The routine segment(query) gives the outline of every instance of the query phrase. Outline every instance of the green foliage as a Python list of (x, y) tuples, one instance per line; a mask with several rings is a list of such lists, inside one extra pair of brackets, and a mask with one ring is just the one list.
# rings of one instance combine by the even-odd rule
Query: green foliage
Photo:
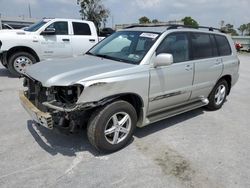
[(157, 24), (155, 23), (159, 23), (158, 19), (154, 19), (153, 18), (152, 23)]
[(181, 20), (182, 21), (184, 22), (184, 25), (192, 26), (197, 27), (199, 26), (198, 22), (191, 17), (186, 17)]
[(238, 29), (241, 33), (242, 37), (244, 34), (244, 33), (247, 29), (247, 24), (242, 24)]
[(139, 23), (142, 24), (146, 24), (151, 23), (150, 19), (148, 17), (144, 16), (140, 18), (139, 19)]
[(103, 24), (104, 26), (107, 21), (108, 16), (109, 18), (110, 11), (102, 4), (101, 0), (77, 0), (77, 3), (80, 7), (81, 8), (79, 12), (83, 20), (86, 20), (93, 21), (97, 27), (98, 28), (100, 27), (103, 22)]
[(246, 24), (247, 27), (246, 32), (247, 30), (247, 35), (250, 36), (250, 23)]
[(228, 24), (225, 25), (222, 29), (222, 30), (226, 31), (226, 32), (231, 34), (233, 36), (238, 36), (238, 34), (236, 30), (235, 30), (233, 25), (228, 23)]

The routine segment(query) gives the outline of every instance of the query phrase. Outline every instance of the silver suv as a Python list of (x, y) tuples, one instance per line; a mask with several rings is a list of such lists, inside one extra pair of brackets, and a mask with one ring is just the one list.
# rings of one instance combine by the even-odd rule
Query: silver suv
[(87, 132), (89, 140), (97, 149), (106, 152), (113, 152), (125, 146), (132, 137), (136, 127), (142, 127), (157, 121), (191, 110), (204, 106), (211, 110), (220, 109), (231, 89), (238, 79), (239, 75), (239, 60), (231, 37), (212, 28), (190, 28), (174, 25), (176, 26), (146, 27), (133, 27), (115, 33), (99, 43), (83, 56), (69, 59), (48, 61), (31, 66), (27, 70), (23, 85), (29, 89), (20, 93), (21, 102), (25, 108), (36, 122), (51, 129), (55, 127), (66, 128), (73, 132), (76, 128), (87, 124)]

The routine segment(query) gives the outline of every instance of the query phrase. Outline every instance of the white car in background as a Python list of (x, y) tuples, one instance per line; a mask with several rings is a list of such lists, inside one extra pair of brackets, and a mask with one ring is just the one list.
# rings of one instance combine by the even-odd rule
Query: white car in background
[(54, 58), (64, 58), (68, 57), (77, 56), (83, 54), (102, 39), (98, 35), (96, 28), (93, 22), (80, 20), (70, 19), (44, 19), (39, 22), (29, 27), (22, 30), (4, 30), (0, 31), (0, 60), (5, 67), (13, 74), (19, 76), (23, 74), (26, 67), (40, 61), (47, 60)]

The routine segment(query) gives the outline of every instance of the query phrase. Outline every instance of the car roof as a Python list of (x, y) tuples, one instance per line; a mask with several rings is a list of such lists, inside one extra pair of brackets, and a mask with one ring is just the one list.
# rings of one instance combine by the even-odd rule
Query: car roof
[(43, 20), (47, 21), (47, 22), (52, 20), (61, 21), (66, 21), (81, 22), (88, 23), (92, 23), (92, 22), (87, 20), (75, 19), (61, 18), (44, 18)]

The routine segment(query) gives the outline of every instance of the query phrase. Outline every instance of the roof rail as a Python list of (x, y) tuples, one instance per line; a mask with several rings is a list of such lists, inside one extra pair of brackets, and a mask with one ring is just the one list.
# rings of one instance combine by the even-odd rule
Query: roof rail
[(138, 27), (160, 27), (171, 26), (168, 24), (132, 24), (134, 25), (130, 25), (124, 28), (124, 29), (128, 29)]
[(174, 29), (178, 29), (180, 27), (185, 28), (200, 29), (208, 29), (210, 31), (216, 31), (214, 30), (224, 33), (225, 33), (227, 32), (223, 30), (218, 28), (203, 26), (197, 26), (185, 25), (181, 25), (175, 24), (177, 25), (172, 25), (167, 28), (167, 30)]
[(131, 25), (124, 28), (124, 29), (128, 29), (138, 27), (167, 27), (167, 30), (173, 29), (177, 29), (181, 27), (182, 28), (200, 29), (208, 29), (210, 31), (218, 31), (224, 33), (226, 33), (226, 31), (218, 28), (203, 26), (193, 26), (189, 25), (173, 24), (144, 24), (146, 25), (140, 24), (133, 24), (135, 25)]

